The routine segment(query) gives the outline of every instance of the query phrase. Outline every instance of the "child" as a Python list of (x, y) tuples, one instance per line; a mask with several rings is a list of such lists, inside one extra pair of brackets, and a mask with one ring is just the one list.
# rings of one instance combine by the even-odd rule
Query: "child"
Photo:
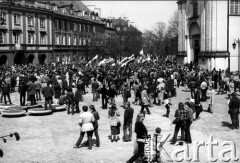
[(63, 91), (60, 97), (58, 103), (59, 101), (59, 105), (63, 105), (67, 103), (67, 100), (64, 92)]
[(173, 105), (171, 103), (171, 99), (169, 98), (165, 100), (164, 100), (166, 111), (166, 117), (169, 118), (170, 110), (170, 105)]
[(161, 128), (159, 127), (158, 126), (155, 130), (155, 132), (153, 136), (153, 146), (152, 150), (153, 150), (152, 154), (153, 152), (152, 159), (153, 157), (152, 161), (153, 163), (155, 162), (159, 163), (163, 162), (161, 160), (160, 154), (161, 156), (161, 151), (162, 145), (163, 145), (161, 141), (162, 141), (162, 139)]
[(74, 113), (74, 93), (72, 92), (72, 88), (70, 88), (69, 87), (68, 92), (66, 96), (68, 105), (67, 114), (70, 114), (70, 106), (72, 109), (72, 116)]

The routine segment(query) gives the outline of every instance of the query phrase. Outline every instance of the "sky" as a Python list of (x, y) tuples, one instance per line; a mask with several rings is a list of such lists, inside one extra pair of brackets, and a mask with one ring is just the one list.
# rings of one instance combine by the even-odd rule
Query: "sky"
[(168, 20), (172, 17), (174, 12), (177, 11), (177, 1), (171, 1), (173, 0), (169, 1), (81, 1), (86, 5), (95, 5), (95, 8), (101, 8), (101, 17), (102, 17), (106, 18), (110, 16), (116, 18), (122, 17), (127, 17), (127, 19), (131, 21), (129, 22), (135, 22), (131, 24), (140, 30), (140, 31), (144, 32), (145, 29), (151, 30), (153, 26), (155, 23), (160, 21), (165, 23), (168, 24)]

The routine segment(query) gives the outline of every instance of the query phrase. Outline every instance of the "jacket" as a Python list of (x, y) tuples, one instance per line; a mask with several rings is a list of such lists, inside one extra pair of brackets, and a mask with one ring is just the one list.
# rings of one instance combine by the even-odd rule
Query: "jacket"
[(31, 95), (35, 95), (36, 93), (36, 85), (33, 83), (31, 83), (28, 88), (28, 94)]
[(230, 112), (234, 114), (239, 113), (239, 106), (240, 102), (238, 97), (233, 97), (230, 99), (229, 106), (229, 110), (232, 110)]
[(81, 131), (83, 132), (92, 131), (94, 130), (93, 122), (95, 121), (93, 114), (89, 112), (84, 112), (80, 114), (80, 118), (79, 123), (81, 127)]
[(45, 98), (52, 98), (54, 94), (54, 91), (51, 87), (47, 86), (43, 88), (42, 93)]
[(148, 132), (145, 126), (142, 122), (136, 122), (135, 125), (135, 130), (137, 137), (137, 139), (144, 139), (144, 137), (148, 135)]
[(132, 123), (133, 116), (134, 112), (133, 108), (129, 107), (128, 106), (125, 110), (124, 115), (124, 124), (123, 125), (125, 126), (131, 123)]

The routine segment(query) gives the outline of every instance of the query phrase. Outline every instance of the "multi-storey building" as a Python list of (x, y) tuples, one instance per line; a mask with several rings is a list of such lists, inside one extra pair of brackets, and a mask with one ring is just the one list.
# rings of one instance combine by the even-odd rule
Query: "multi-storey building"
[(235, 50), (232, 45), (240, 37), (240, 29), (239, 31), (240, 23), (240, 1), (238, 0), (215, 1), (203, 0), (178, 0), (178, 14), (179, 18), (178, 35), (178, 63), (190, 62), (191, 61), (199, 65), (203, 68), (212, 69), (214, 68), (219, 69), (224, 69), (228, 68), (232, 71), (240, 70), (240, 40), (238, 46)]
[(104, 38), (105, 26), (96, 12), (92, 12), (80, 1), (66, 1), (32, 0), (0, 0), (0, 14), (1, 18), (0, 25), (0, 64), (7, 64), (9, 65), (27, 63), (51, 63), (52, 61), (56, 61), (66, 63), (72, 63), (84, 58), (88, 59), (89, 55), (94, 55), (97, 49), (104, 47), (104, 39), (99, 38)]

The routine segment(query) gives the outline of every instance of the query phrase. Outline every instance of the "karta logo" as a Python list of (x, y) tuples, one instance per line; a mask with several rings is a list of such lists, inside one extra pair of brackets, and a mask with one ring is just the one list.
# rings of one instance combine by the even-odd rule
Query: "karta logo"
[[(168, 161), (169, 162), (175, 162), (173, 161), (180, 162), (186, 161), (191, 162), (201, 162), (201, 160), (199, 160), (199, 151), (200, 147), (202, 148), (206, 148), (206, 153), (205, 151), (206, 156), (203, 157), (207, 157), (208, 161), (213, 162), (230, 162), (230, 161), (234, 162), (238, 162), (239, 160), (237, 153), (236, 145), (231, 141), (225, 141), (221, 142), (215, 141), (213, 140), (213, 136), (210, 136), (210, 138), (207, 142), (203, 141), (198, 142), (193, 142), (193, 157), (190, 157), (189, 152), (190, 152), (189, 147), (189, 145), (185, 143), (184, 144), (182, 147), (182, 148), (174, 150), (171, 152), (171, 156), (170, 157), (167, 153), (161, 152), (161, 157)], [(220, 151), (218, 152), (218, 156), (214, 156), (213, 153), (214, 149), (213, 146), (215, 146), (222, 147)], [(180, 157), (179, 154), (182, 153), (184, 154), (184, 157)]]

